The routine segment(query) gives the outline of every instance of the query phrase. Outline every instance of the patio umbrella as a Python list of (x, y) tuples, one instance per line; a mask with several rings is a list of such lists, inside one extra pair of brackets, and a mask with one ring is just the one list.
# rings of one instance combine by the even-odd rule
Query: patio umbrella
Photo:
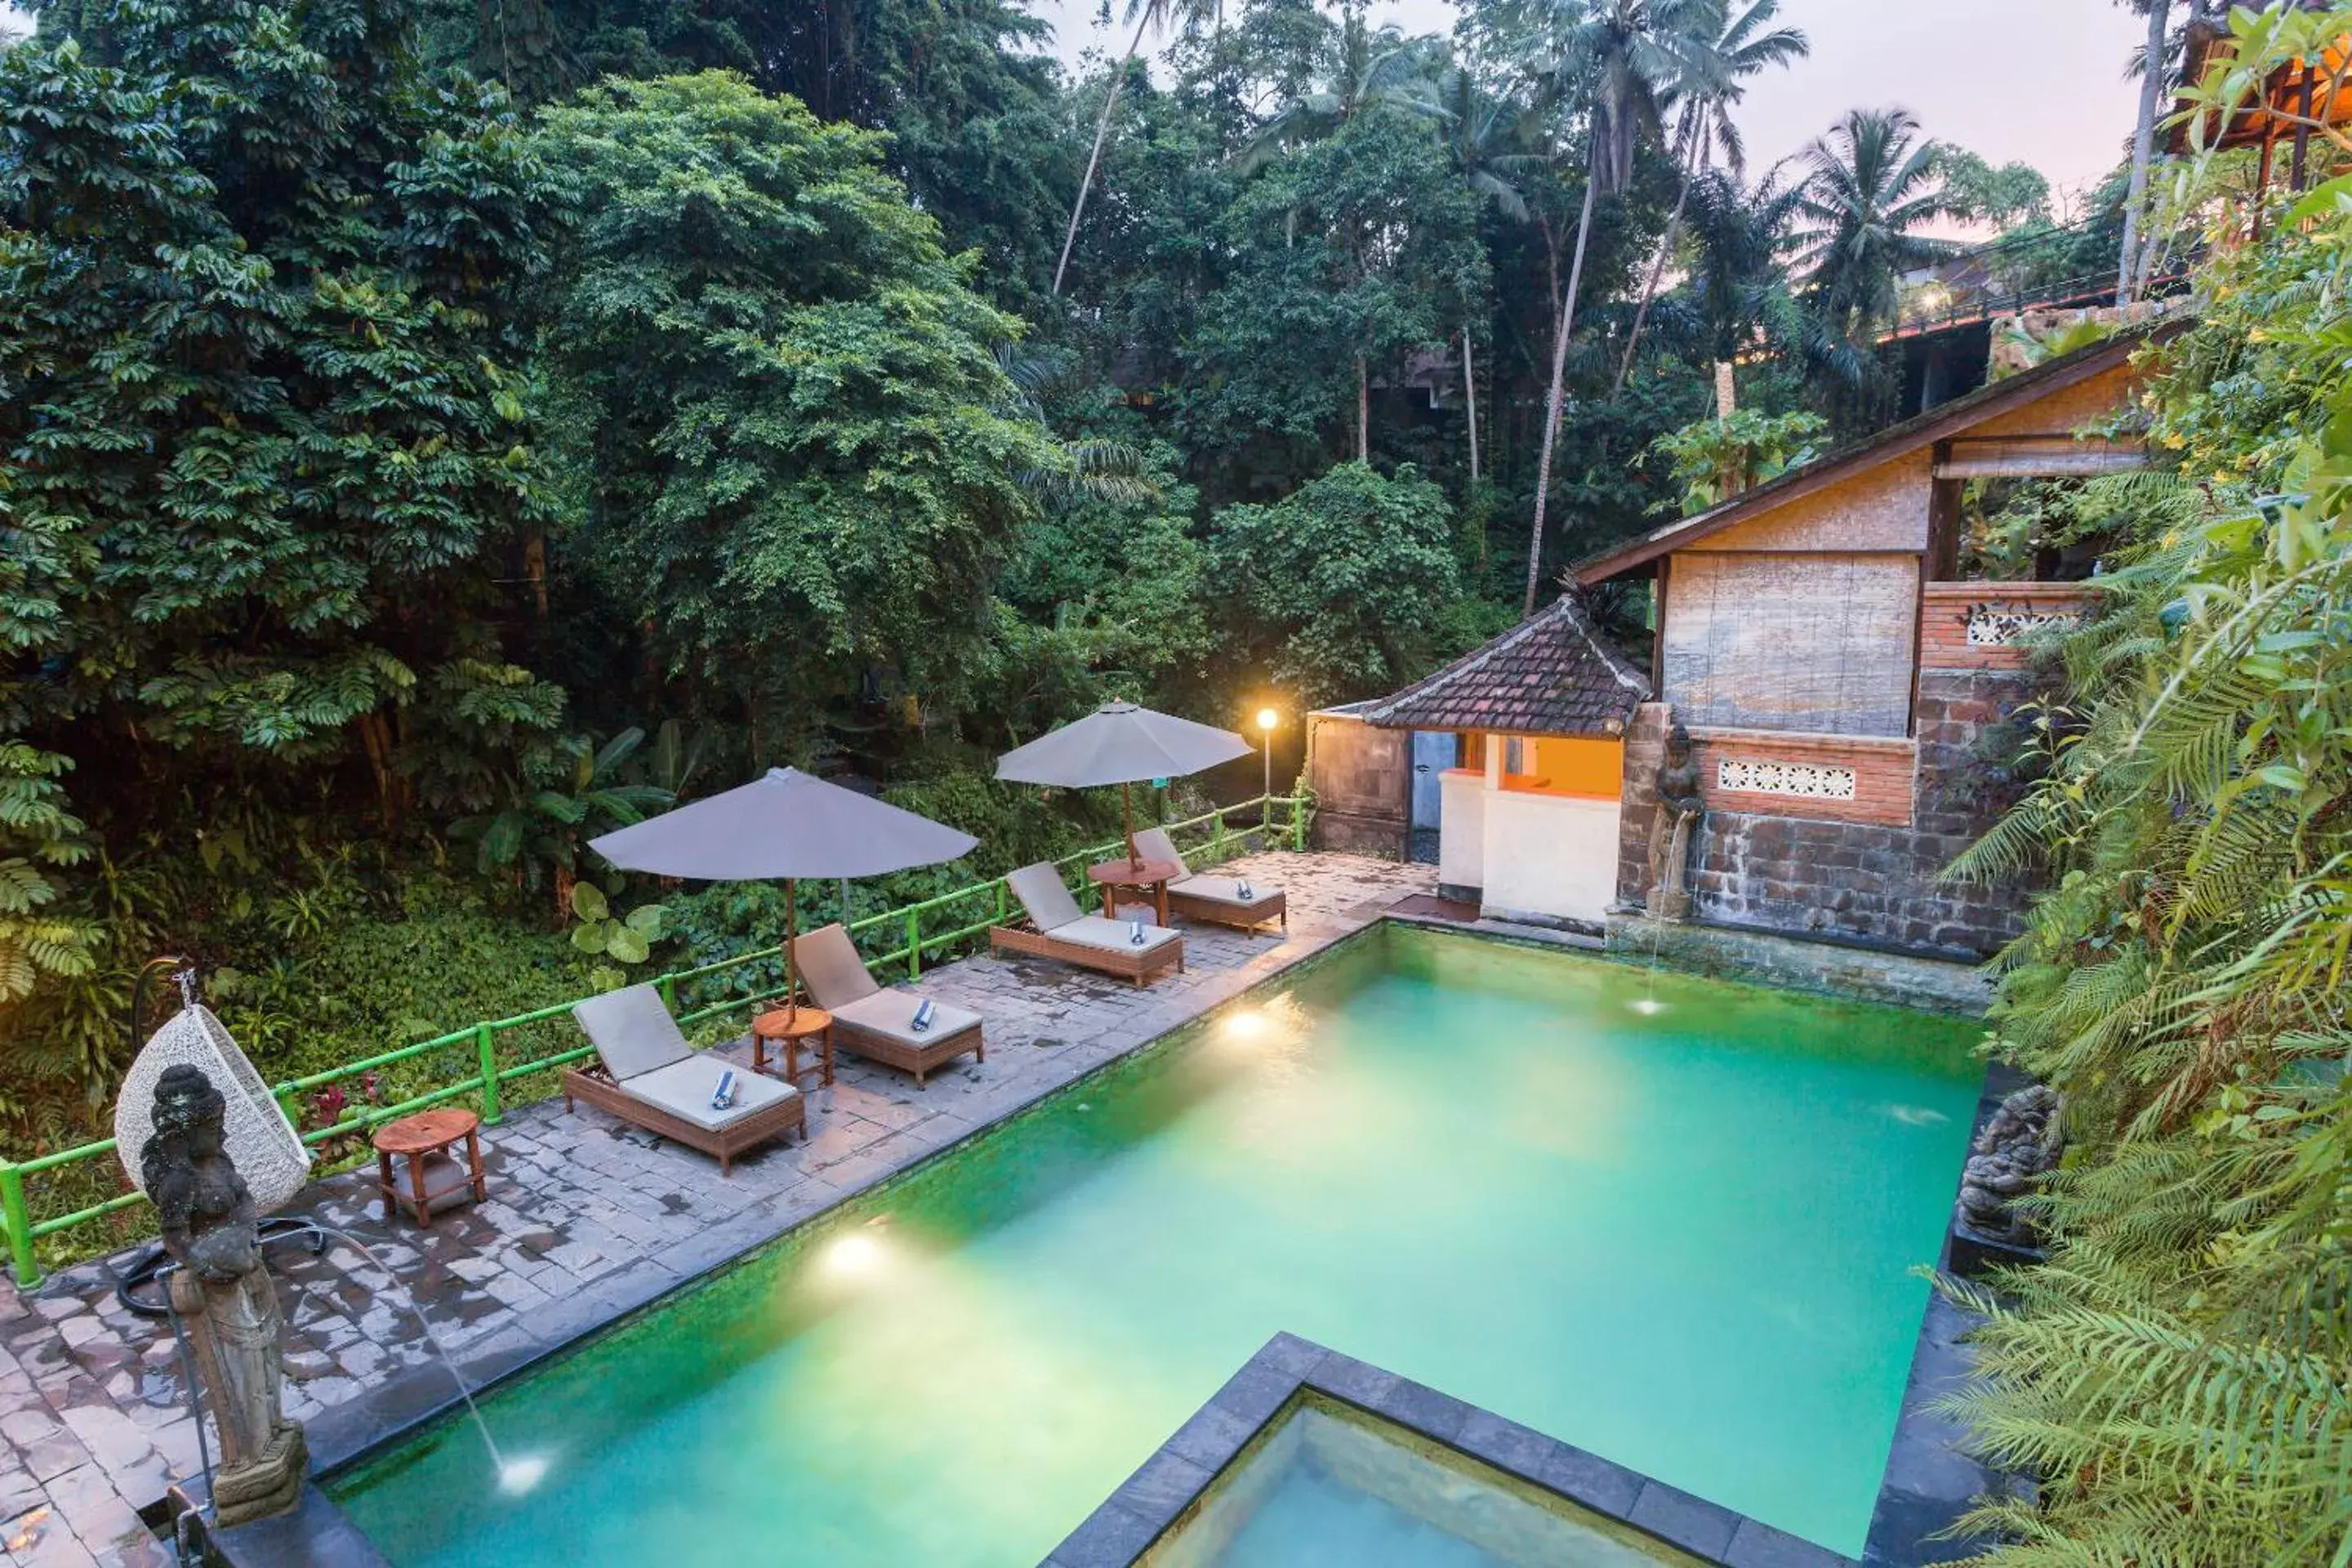
[(1250, 754), (1250, 743), (1235, 733), (1116, 700), (1087, 716), (1000, 757), (995, 775), (1002, 780), (1074, 788), (1120, 784), (1130, 865), (1141, 864), (1135, 848), (1130, 784), (1188, 774)]
[(953, 859), (976, 847), (973, 837), (884, 802), (788, 768), (775, 768), (752, 782), (592, 839), (589, 847), (616, 868), (673, 877), (718, 880), (783, 879), (787, 895), (787, 928), (782, 947), (789, 1008), (797, 1008), (791, 945), (797, 933), (796, 881), (803, 878), (843, 879), (870, 876)]

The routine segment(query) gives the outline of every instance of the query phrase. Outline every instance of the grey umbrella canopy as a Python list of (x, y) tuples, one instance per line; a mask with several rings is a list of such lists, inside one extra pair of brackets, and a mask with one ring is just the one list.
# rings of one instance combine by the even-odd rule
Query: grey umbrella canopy
[(956, 858), (977, 847), (973, 837), (884, 802), (788, 768), (778, 768), (748, 784), (592, 839), (589, 847), (617, 868), (675, 877), (721, 880), (864, 878)]
[(1116, 700), (1087, 716), (1000, 757), (995, 775), (1002, 780), (1074, 788), (1121, 784), (1130, 860), (1134, 859), (1132, 808), (1126, 787), (1133, 783), (1189, 774), (1251, 754), (1251, 744), (1236, 733)]
[(804, 878), (842, 879), (871, 876), (957, 858), (977, 847), (971, 835), (789, 768), (777, 768), (745, 784), (592, 839), (589, 847), (616, 868), (672, 877), (720, 880), (783, 879), (787, 893), (787, 928), (783, 947), (788, 1000), (794, 996), (790, 945), (796, 935), (796, 880)]

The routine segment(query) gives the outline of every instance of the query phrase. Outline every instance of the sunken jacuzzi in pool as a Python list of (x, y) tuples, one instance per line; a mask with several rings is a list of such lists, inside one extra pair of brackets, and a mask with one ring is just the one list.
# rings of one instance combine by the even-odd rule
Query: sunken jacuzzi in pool
[(1038, 1562), (1277, 1329), (1294, 1331), (1846, 1555), (1859, 1556), (1888, 1453), (1928, 1287), (1911, 1270), (1936, 1258), (1980, 1080), (1969, 1025), (1420, 931), (1389, 923), (1038, 1106), (496, 1391), (483, 1410), (511, 1465), (504, 1489), (470, 1428), (447, 1422), (331, 1479), (329, 1490), (402, 1568), (641, 1563), (673, 1568), (788, 1560), (844, 1568), (1012, 1568)]
[(1294, 1400), (1212, 1485), (1179, 1523), (1137, 1558), (1136, 1568), (1698, 1568), (1700, 1560), (1339, 1401), (1307, 1394)]

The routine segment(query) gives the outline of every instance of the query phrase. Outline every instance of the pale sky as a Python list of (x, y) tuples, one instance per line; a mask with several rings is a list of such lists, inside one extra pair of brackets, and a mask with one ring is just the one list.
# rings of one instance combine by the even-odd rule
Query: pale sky
[[(1809, 59), (1756, 79), (1738, 116), (1752, 168), (1760, 169), (1818, 136), (1846, 108), (1898, 104), (1914, 111), (1931, 136), (1958, 143), (1997, 163), (2030, 162), (2063, 190), (2093, 183), (2122, 157), (2137, 112), (2137, 90), (2123, 76), (2126, 59), (2144, 39), (2146, 25), (2116, 0), (1782, 0), (1781, 21), (1806, 30), (1812, 45)], [(1055, 26), (1057, 52), (1069, 60), (1106, 38), (1094, 26), (1101, 0), (1024, 0), (1031, 10)], [(1373, 0), (1373, 18), (1415, 32), (1450, 32), (1456, 14), (1450, 0)], [(1119, 28), (1116, 47), (1123, 48), (1129, 33)]]

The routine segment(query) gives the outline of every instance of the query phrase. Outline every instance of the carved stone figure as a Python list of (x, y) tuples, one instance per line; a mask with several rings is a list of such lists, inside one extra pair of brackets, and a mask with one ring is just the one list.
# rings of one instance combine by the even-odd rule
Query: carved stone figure
[(1704, 809), (1700, 795), (1699, 771), (1694, 759), (1692, 741), (1685, 726), (1676, 722), (1670, 733), (1655, 784), (1656, 802), (1649, 842), (1650, 883), (1645, 910), (1651, 919), (1677, 921), (1688, 920), (1692, 900), (1686, 887), (1692, 838)]
[(2013, 1247), (2033, 1247), (2037, 1239), (2030, 1219), (2012, 1209), (2013, 1200), (2031, 1194), (2057, 1164), (2062, 1151), (2061, 1097), (2052, 1089), (2037, 1085), (2010, 1095), (1979, 1132), (1965, 1169), (1956, 1215), (1961, 1226), (1985, 1238)]
[(213, 1480), (217, 1523), (226, 1528), (286, 1510), (296, 1503), (307, 1467), (307, 1447), (302, 1426), (283, 1415), (280, 1310), (257, 1243), (257, 1218), (250, 1195), (223, 1144), (225, 1098), (199, 1068), (178, 1064), (166, 1069), (155, 1085), (152, 1134), (140, 1153), (143, 1184), (157, 1206), (163, 1246), (181, 1267), (169, 1277), (170, 1301), (184, 1325), (218, 1436), (219, 1463)]

